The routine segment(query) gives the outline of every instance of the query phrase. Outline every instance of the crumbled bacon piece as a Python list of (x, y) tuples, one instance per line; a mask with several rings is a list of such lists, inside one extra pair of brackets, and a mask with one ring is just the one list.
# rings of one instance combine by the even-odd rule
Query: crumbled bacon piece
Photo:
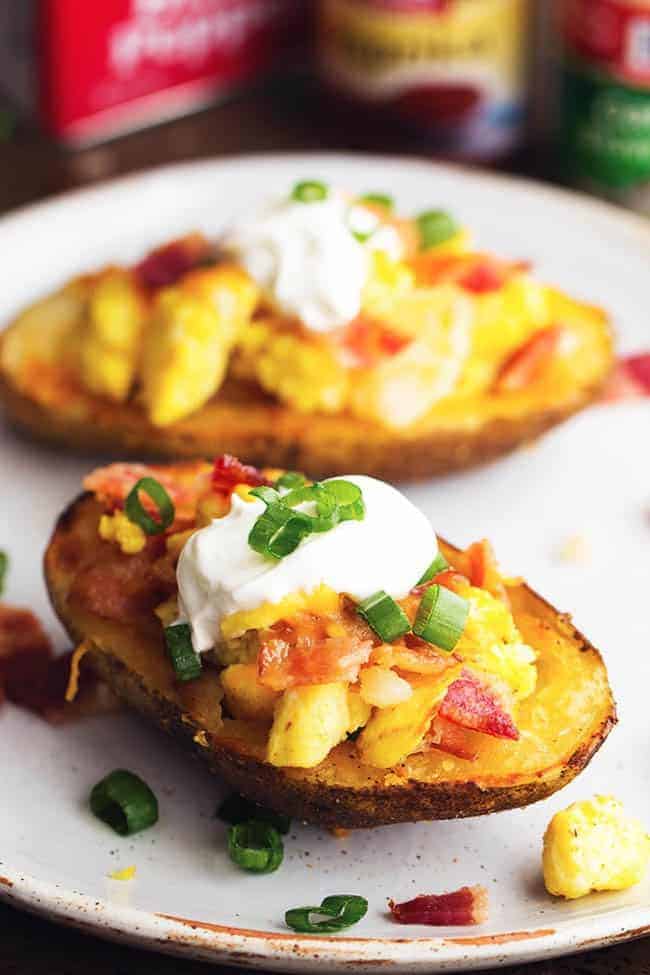
[[(209, 477), (211, 469), (210, 465), (203, 461), (189, 461), (171, 465), (148, 465), (137, 463), (115, 463), (95, 470), (85, 477), (83, 484), (85, 489), (94, 493), (109, 510), (123, 506), (125, 499), (138, 480), (144, 477), (152, 477), (165, 488), (175, 507), (175, 523), (169, 530), (177, 530), (179, 523), (194, 520), (198, 500), (208, 492), (210, 487)], [(157, 511), (156, 506), (144, 492), (139, 496), (143, 507), (153, 515)]]
[(478, 753), (476, 748), (470, 741), (466, 729), (442, 717), (438, 714), (433, 721), (423, 744), (423, 751), (433, 748), (466, 760), (474, 761)]
[(410, 343), (411, 338), (397, 333), (381, 322), (360, 315), (345, 327), (341, 335), (341, 344), (351, 366), (365, 368), (375, 366), (384, 359), (396, 355)]
[(479, 295), (489, 293), (501, 289), (513, 275), (529, 269), (529, 263), (524, 261), (515, 262), (503, 260), (487, 254), (474, 253), (464, 254), (437, 254), (434, 249), (418, 256), (413, 262), (419, 284), (434, 285), (453, 283), (471, 293)]
[(245, 484), (251, 486), (271, 485), (271, 483), (256, 467), (243, 464), (235, 457), (227, 453), (215, 459), (212, 474), (212, 488), (217, 491), (230, 494), (237, 484)]
[(619, 360), (610, 378), (602, 398), (609, 402), (638, 399), (650, 396), (650, 353), (643, 353), (623, 358)]
[(439, 716), (457, 725), (494, 737), (518, 740), (519, 733), (511, 717), (500, 702), (494, 692), (468, 671), (464, 670), (459, 678), (451, 684), (440, 706)]
[(404, 924), (418, 924), (436, 926), (468, 926), (484, 923), (488, 916), (488, 894), (486, 888), (480, 885), (471, 887), (465, 886), (456, 891), (437, 895), (421, 895), (407, 902), (395, 903), (391, 898), (389, 905), (392, 916), (398, 922)]
[(154, 608), (175, 592), (176, 588), (175, 580), (166, 578), (155, 571), (153, 559), (156, 547), (160, 544), (160, 535), (151, 540), (142, 552), (127, 556), (113, 550), (105, 561), (99, 560), (77, 573), (70, 589), (69, 602), (82, 610), (107, 619), (124, 622), (135, 621), (152, 612)]
[(559, 326), (549, 326), (536, 332), (525, 342), (508, 356), (499, 370), (494, 385), (494, 391), (499, 392), (517, 392), (523, 390), (543, 375), (555, 356), (564, 330)]
[(210, 256), (212, 248), (209, 242), (200, 233), (194, 233), (160, 246), (152, 251), (140, 262), (135, 266), (134, 271), (140, 284), (151, 290), (171, 285), (177, 281), (185, 274), (202, 263)]
[(342, 624), (346, 631), (344, 635), (330, 636), (327, 631), (330, 621), (302, 613), (290, 622), (281, 621), (261, 632), (259, 637), (258, 672), (260, 682), (273, 690), (281, 691), (293, 686), (341, 681), (353, 683), (357, 680), (361, 666), (367, 662), (373, 649), (373, 640), (367, 636), (364, 624), (352, 620)]

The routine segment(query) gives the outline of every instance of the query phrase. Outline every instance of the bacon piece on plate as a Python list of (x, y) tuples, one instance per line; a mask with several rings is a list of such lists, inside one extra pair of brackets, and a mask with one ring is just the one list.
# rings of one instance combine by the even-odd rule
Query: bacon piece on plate
[(230, 494), (236, 485), (241, 484), (252, 486), (270, 485), (270, 481), (256, 467), (243, 464), (235, 457), (227, 453), (215, 459), (212, 474), (212, 486), (215, 491)]
[(515, 740), (519, 739), (519, 733), (511, 717), (499, 701), (496, 695), (473, 675), (465, 670), (458, 679), (451, 684), (440, 706), (439, 716), (457, 725), (494, 737)]
[(608, 402), (613, 402), (638, 399), (650, 396), (650, 353), (643, 353), (623, 358), (619, 360), (610, 378), (602, 398)]
[(488, 896), (486, 888), (480, 885), (471, 887), (465, 886), (456, 891), (437, 895), (420, 895), (407, 902), (397, 903), (391, 899), (388, 904), (394, 920), (402, 924), (415, 924), (437, 926), (469, 926), (484, 923), (488, 916)]
[(494, 385), (494, 391), (504, 393), (521, 391), (540, 378), (551, 363), (556, 354), (563, 330), (560, 326), (555, 325), (544, 328), (536, 332), (527, 340), (507, 357), (498, 372)]

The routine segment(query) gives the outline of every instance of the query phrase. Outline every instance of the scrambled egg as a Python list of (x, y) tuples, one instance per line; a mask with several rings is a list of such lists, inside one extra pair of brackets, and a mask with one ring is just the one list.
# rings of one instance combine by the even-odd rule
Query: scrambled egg
[(145, 322), (145, 305), (132, 274), (117, 268), (105, 272), (96, 283), (89, 298), (80, 345), (80, 373), (85, 386), (92, 392), (106, 396), (118, 402), (126, 400), (133, 384), (140, 351), (141, 337)]
[(523, 642), (510, 611), (506, 605), (485, 590), (471, 586), (461, 594), (470, 601), (470, 610), (464, 631), (454, 651), (462, 658), (479, 669), (499, 678), (506, 684), (516, 699), (521, 700), (531, 695), (537, 685), (536, 652)]
[(117, 510), (111, 515), (103, 514), (100, 519), (98, 531), (101, 538), (107, 541), (115, 541), (125, 554), (136, 554), (144, 548), (146, 543), (146, 536), (142, 528), (130, 520), (122, 510)]
[(239, 637), (249, 630), (258, 630), (268, 628), (280, 619), (289, 619), (300, 611), (311, 612), (317, 615), (326, 616), (335, 614), (339, 606), (339, 595), (329, 587), (323, 584), (309, 593), (299, 591), (289, 595), (277, 603), (264, 603), (255, 609), (238, 611), (225, 617), (221, 624), (221, 632), (224, 639), (229, 640)]
[(624, 889), (640, 881), (645, 873), (650, 855), (650, 838), (638, 820), (626, 815), (621, 803), (612, 796), (597, 796), (592, 799), (574, 803), (553, 817), (544, 835), (543, 858), (544, 882), (549, 893), (571, 899), (578, 898), (595, 891)]

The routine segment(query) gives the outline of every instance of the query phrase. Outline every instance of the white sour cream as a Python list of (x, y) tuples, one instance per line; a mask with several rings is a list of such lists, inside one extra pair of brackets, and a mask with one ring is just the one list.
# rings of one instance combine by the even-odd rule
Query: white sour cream
[[(377, 218), (366, 209), (351, 204), (342, 193), (331, 193), (324, 201), (308, 203), (284, 200), (254, 219), (236, 225), (226, 236), (225, 245), (283, 314), (297, 318), (310, 330), (322, 333), (341, 327), (357, 316), (361, 307), (362, 292), (368, 276), (370, 250), (385, 250), (396, 260), (401, 254), (401, 242), (393, 228), (379, 225)], [(364, 231), (371, 233), (366, 242), (360, 242), (352, 232), (359, 221), (364, 222)]]
[(345, 478), (361, 488), (366, 508), (365, 520), (344, 522), (328, 532), (311, 535), (292, 553), (280, 561), (272, 562), (255, 552), (248, 544), (248, 535), (255, 521), (264, 510), (263, 502), (246, 502), (233, 494), (231, 512), (191, 536), (182, 550), (177, 571), (180, 613), (191, 625), (194, 649), (199, 653), (209, 650), (219, 641), (221, 620), (226, 616), (241, 610), (252, 610), (267, 602), (276, 603), (288, 595), (301, 590), (310, 592), (322, 583), (361, 601), (382, 588), (395, 599), (404, 597), (434, 559), (438, 549), (436, 536), (427, 518), (403, 495), (390, 485), (370, 477), (349, 475)]

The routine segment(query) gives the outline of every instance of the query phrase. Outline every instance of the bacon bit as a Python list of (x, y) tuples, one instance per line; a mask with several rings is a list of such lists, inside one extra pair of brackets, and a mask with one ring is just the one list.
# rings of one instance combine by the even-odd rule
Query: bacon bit
[(256, 467), (243, 464), (235, 457), (227, 453), (215, 459), (211, 477), (213, 490), (223, 493), (231, 494), (236, 485), (241, 484), (252, 486), (270, 485), (271, 483)]
[(620, 359), (617, 364), (604, 392), (603, 399), (608, 402), (613, 402), (638, 399), (650, 396), (650, 353), (643, 353)]
[(212, 248), (207, 239), (200, 233), (194, 233), (163, 245), (153, 250), (140, 262), (134, 267), (134, 272), (139, 282), (143, 287), (152, 290), (171, 285), (178, 281), (185, 274), (205, 261), (211, 254)]
[(328, 636), (327, 628), (331, 620), (317, 618), (308, 614), (300, 614), (292, 622), (280, 621), (259, 634), (260, 648), (258, 656), (258, 674), (260, 682), (273, 690), (281, 691), (294, 686), (341, 681), (356, 683), (361, 666), (368, 661), (373, 647), (373, 640), (365, 637), (365, 633), (350, 620), (344, 636)]
[(433, 748), (462, 759), (473, 761), (478, 757), (478, 750), (470, 743), (467, 733), (467, 729), (462, 728), (438, 714), (432, 724), (423, 744), (423, 751)]
[[(198, 500), (209, 492), (211, 466), (203, 461), (190, 461), (172, 465), (147, 465), (136, 463), (116, 463), (97, 469), (85, 477), (83, 484), (85, 489), (94, 493), (102, 504), (110, 511), (123, 507), (125, 499), (138, 480), (147, 476), (155, 478), (166, 490), (175, 506), (176, 519), (168, 531), (178, 530), (179, 523), (191, 521), (195, 518)], [(141, 500), (144, 508), (154, 514), (157, 509), (146, 494), (141, 494)]]
[(450, 667), (458, 663), (458, 658), (453, 654), (444, 652), (422, 640), (413, 634), (409, 633), (404, 636), (404, 645), (398, 643), (392, 644), (383, 644), (373, 649), (369, 663), (411, 673), (415, 673), (431, 675), (441, 674)]
[(440, 706), (439, 716), (462, 727), (495, 737), (515, 740), (519, 740), (519, 733), (512, 719), (492, 691), (488, 688), (472, 674), (465, 670), (458, 679), (451, 684)]
[(488, 917), (488, 894), (486, 888), (480, 885), (471, 887), (465, 886), (456, 891), (437, 895), (421, 895), (409, 901), (397, 904), (391, 899), (389, 905), (392, 916), (400, 924), (418, 924), (436, 926), (468, 926), (484, 923)]
[(446, 283), (453, 283), (474, 294), (485, 294), (501, 289), (513, 275), (529, 270), (530, 264), (525, 261), (513, 262), (500, 259), (488, 254), (437, 254), (433, 251), (418, 256), (413, 263), (419, 284), (434, 285)]
[(82, 659), (91, 647), (89, 641), (83, 641), (72, 653), (70, 660), (70, 673), (64, 697), (66, 702), (70, 703), (74, 701), (79, 691), (80, 665)]
[[(462, 572), (473, 586), (484, 589), (492, 595), (509, 606), (509, 601), (493, 548), (488, 540), (484, 539), (470, 545), (466, 550), (454, 556), (454, 561)], [(453, 588), (458, 586), (458, 580), (451, 578), (447, 587)], [(446, 584), (439, 575), (434, 581), (442, 585)]]
[(436, 584), (460, 593), (465, 590), (470, 583), (469, 577), (453, 569), (447, 569), (437, 575), (432, 579), (415, 587), (411, 590), (411, 594), (415, 596), (422, 596), (427, 589)]
[(394, 356), (407, 346), (413, 340), (409, 337), (399, 334), (380, 322), (362, 315), (361, 314), (345, 327), (341, 334), (341, 344), (349, 359), (349, 365), (361, 368), (374, 367), (384, 359)]
[(538, 331), (508, 356), (498, 372), (494, 385), (494, 390), (501, 393), (516, 392), (523, 390), (543, 376), (556, 354), (560, 340), (564, 331), (561, 326), (548, 326)]

